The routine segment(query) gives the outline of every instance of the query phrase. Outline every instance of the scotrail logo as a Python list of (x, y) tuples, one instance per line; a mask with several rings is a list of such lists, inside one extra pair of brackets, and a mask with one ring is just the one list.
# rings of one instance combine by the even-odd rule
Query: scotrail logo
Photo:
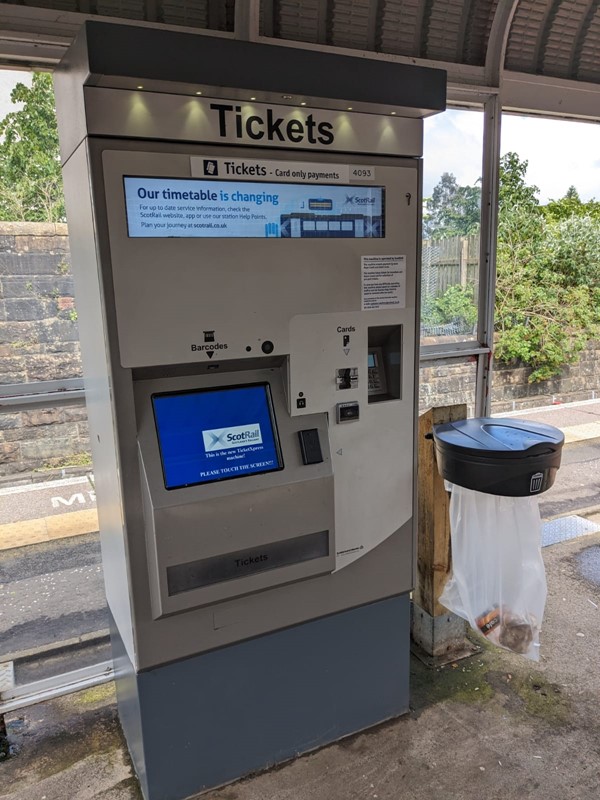
[(375, 196), (368, 196), (350, 195), (346, 194), (346, 197), (344, 205), (375, 205)]
[(262, 444), (262, 437), (259, 423), (249, 425), (202, 431), (205, 452), (211, 452), (226, 449), (240, 447), (249, 444)]

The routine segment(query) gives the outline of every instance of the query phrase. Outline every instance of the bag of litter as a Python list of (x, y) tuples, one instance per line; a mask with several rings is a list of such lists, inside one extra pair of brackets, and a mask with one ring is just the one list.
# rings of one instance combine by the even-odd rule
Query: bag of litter
[(471, 626), (492, 643), (536, 661), (539, 657), (539, 637), (547, 593), (546, 577), (541, 552), (541, 522), (537, 500), (533, 497), (505, 497), (478, 492), (453, 484), (450, 505), (450, 516), (453, 570), (439, 601), (449, 610), (468, 621)]

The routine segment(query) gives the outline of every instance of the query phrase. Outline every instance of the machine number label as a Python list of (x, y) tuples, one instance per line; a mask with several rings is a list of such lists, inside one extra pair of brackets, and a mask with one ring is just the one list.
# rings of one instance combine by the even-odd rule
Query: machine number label
[(371, 166), (360, 165), (351, 167), (350, 171), (350, 175), (351, 179), (358, 181), (370, 181), (375, 180), (375, 168)]

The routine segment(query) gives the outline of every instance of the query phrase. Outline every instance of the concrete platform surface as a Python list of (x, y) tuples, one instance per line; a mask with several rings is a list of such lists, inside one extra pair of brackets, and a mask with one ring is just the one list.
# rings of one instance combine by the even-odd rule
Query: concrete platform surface
[[(538, 800), (593, 800), (600, 795), (600, 583), (594, 570), (600, 570), (600, 533), (544, 548), (549, 588), (539, 665), (512, 654), (487, 648), (478, 656), (438, 670), (430, 670), (414, 660), (412, 682), (412, 713), (272, 770), (204, 795), (205, 800), (474, 800)], [(110, 685), (6, 715), (13, 754), (0, 764), (0, 798), (11, 800), (139, 800), (140, 796), (118, 726), (113, 689)], [(156, 734), (169, 737), (168, 730)]]

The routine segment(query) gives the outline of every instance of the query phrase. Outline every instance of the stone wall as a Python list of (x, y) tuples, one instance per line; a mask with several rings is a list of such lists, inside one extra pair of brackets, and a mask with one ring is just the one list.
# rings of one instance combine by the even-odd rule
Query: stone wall
[[(501, 413), (537, 407), (585, 400), (600, 399), (600, 341), (591, 341), (582, 352), (577, 363), (563, 368), (560, 375), (552, 379), (536, 383), (528, 382), (533, 369), (515, 363), (507, 364), (494, 360), (492, 383), (492, 413)], [(467, 403), (469, 414), (473, 413), (476, 388), (476, 361), (473, 356), (462, 359), (450, 359), (424, 363), (420, 371), (419, 406), (421, 411), (433, 406), (451, 405), (463, 402)]]
[[(0, 385), (81, 377), (81, 368), (77, 318), (73, 295), (73, 284), (70, 268), (67, 228), (65, 224), (19, 223), (0, 223)], [(46, 408), (30, 411), (0, 413), (0, 476), (89, 463), (89, 444), (85, 406), (76, 406)]]
[(444, 359), (423, 362), (420, 370), (419, 385), (419, 412), (431, 407), (451, 405), (466, 402), (469, 416), (473, 414), (476, 390), (476, 371), (477, 361), (475, 357), (468, 357), (464, 359)]
[(532, 370), (516, 363), (506, 364), (494, 361), (492, 386), (492, 409), (494, 413), (525, 409), (534, 407), (586, 400), (600, 399), (600, 341), (591, 341), (581, 353), (576, 364), (563, 367), (560, 375), (552, 379), (530, 384), (528, 380)]
[[(66, 224), (0, 223), (0, 385), (81, 377), (80, 351), (78, 339), (77, 314), (74, 303)], [(85, 409), (83, 405), (0, 413), (0, 477), (36, 472), (39, 477), (56, 474), (52, 470), (85, 467), (89, 462), (89, 443)], [(530, 369), (517, 365), (494, 364), (493, 393), (493, 412), (500, 412), (578, 400), (594, 399), (599, 396), (600, 360), (600, 342), (591, 342), (577, 364), (564, 368), (560, 377), (537, 384), (529, 384)], [(421, 411), (428, 407), (466, 402), (472, 414), (475, 395), (476, 359), (467, 358), (425, 362), (421, 368), (419, 404)]]

